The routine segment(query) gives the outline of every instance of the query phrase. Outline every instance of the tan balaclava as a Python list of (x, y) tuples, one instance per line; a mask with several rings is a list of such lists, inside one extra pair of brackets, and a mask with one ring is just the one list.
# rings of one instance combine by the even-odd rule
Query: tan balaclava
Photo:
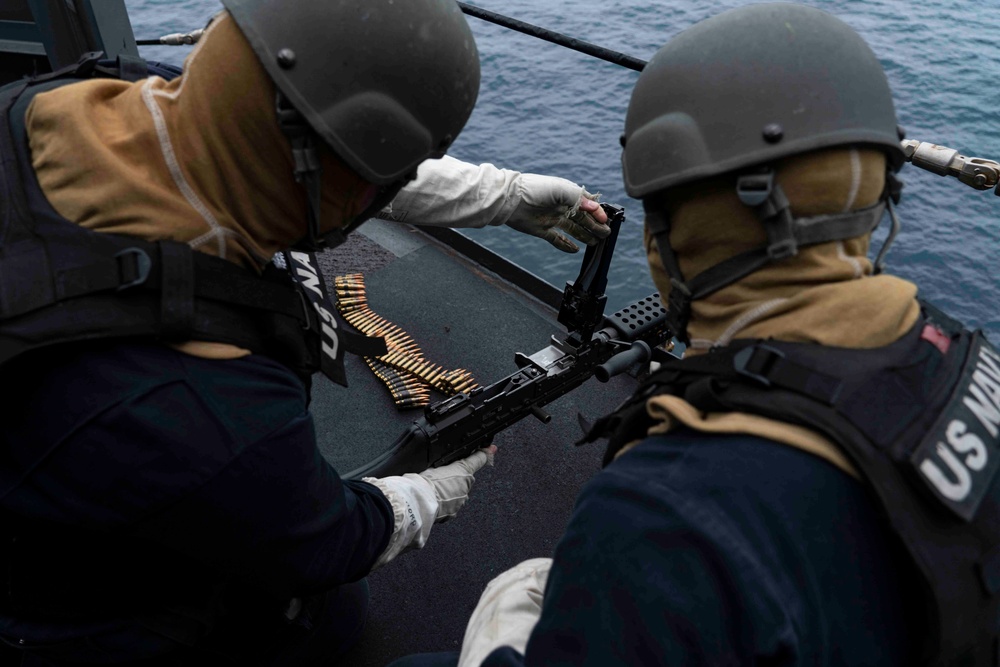
[[(105, 79), (77, 83), (37, 95), (29, 108), (26, 119), (33, 164), (44, 194), (59, 214), (92, 230), (130, 235), (153, 241), (171, 238), (256, 271), (277, 251), (288, 247), (306, 235), (307, 201), (304, 189), (294, 179), (291, 149), (276, 120), (275, 88), (245, 38), (226, 12), (217, 16), (185, 63), (185, 73), (170, 83), (156, 76), (134, 83)], [(375, 191), (324, 147), (321, 152), (323, 175), (321, 218), (325, 231), (349, 222), (369, 203)], [(199, 345), (185, 348), (205, 356), (237, 356), (229, 346)]]
[[(796, 256), (771, 263), (754, 273), (692, 304), (688, 331), (691, 341), (690, 355), (739, 338), (764, 338), (851, 348), (876, 348), (896, 341), (914, 325), (919, 315), (915, 285), (887, 274), (872, 276), (872, 264), (868, 257), (870, 234), (863, 237), (800, 248)], [(671, 222), (670, 238), (685, 280), (741, 252), (766, 245), (766, 233), (756, 214), (736, 197), (736, 176), (726, 175), (688, 185), (667, 193), (666, 204)], [(775, 165), (775, 177), (788, 198), (795, 218), (845, 212), (865, 208), (877, 202), (884, 188), (886, 163), (881, 151), (861, 148), (835, 148), (787, 158)], [(650, 432), (663, 432), (679, 422), (699, 430), (760, 435), (810, 451), (853, 473), (845, 457), (827, 441), (810, 430), (747, 414), (704, 414), (677, 397), (662, 396), (650, 400), (648, 412), (662, 422)], [(671, 286), (654, 239), (646, 227), (645, 244), (652, 276), (665, 302)]]

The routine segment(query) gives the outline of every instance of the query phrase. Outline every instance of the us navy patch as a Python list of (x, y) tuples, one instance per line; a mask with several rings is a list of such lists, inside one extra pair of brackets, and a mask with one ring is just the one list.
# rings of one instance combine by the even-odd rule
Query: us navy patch
[(315, 256), (312, 252), (289, 251), (287, 259), (290, 271), (293, 277), (302, 287), (320, 318), (322, 349), (321, 367), (323, 374), (336, 383), (346, 387), (347, 381), (335, 308), (329, 298), (324, 281), (320, 275)]
[(960, 378), (944, 412), (909, 460), (920, 478), (946, 507), (967, 522), (972, 520), (980, 504), (989, 491), (1000, 468), (1000, 355), (981, 334), (977, 333), (971, 344), (971, 350)]
[(344, 352), (350, 352), (359, 356), (380, 356), (386, 354), (386, 344), (382, 337), (367, 337), (353, 329), (340, 314), (330, 298), (325, 282), (318, 268), (319, 264), (314, 253), (291, 250), (279, 253), (275, 257), (275, 265), (286, 270), (299, 285), (319, 317), (322, 356), (320, 360), (322, 373), (332, 381), (343, 386), (348, 386), (345, 367)]

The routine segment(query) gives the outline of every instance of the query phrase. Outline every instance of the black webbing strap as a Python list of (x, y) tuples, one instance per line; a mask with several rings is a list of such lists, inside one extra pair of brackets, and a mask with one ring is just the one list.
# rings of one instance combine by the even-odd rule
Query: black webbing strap
[(886, 201), (892, 190), (887, 184), (886, 191), (877, 203), (867, 208), (839, 213), (807, 217), (793, 218), (788, 200), (779, 184), (775, 183), (773, 170), (769, 170), (740, 176), (737, 181), (737, 194), (741, 202), (752, 207), (764, 226), (768, 240), (767, 254), (770, 259), (775, 260), (796, 255), (800, 247), (859, 237), (872, 232), (877, 226), (885, 211)]
[(200, 252), (194, 252), (194, 258), (198, 280), (194, 291), (197, 296), (246, 308), (270, 311), (303, 321), (305, 327), (311, 319), (304, 316), (303, 302), (291, 280), (284, 282), (278, 282), (262, 279), (256, 275), (229, 262)]
[(161, 241), (157, 243), (160, 252), (161, 278), (161, 297), (160, 304), (161, 326), (161, 337), (165, 340), (188, 340), (194, 327), (195, 317), (195, 280), (193, 250), (187, 244), (171, 241)]
[[(85, 264), (62, 269), (57, 272), (57, 293), (53, 301), (34, 304), (34, 309), (45, 307), (56, 301), (65, 301), (97, 293), (132, 289), (163, 290), (165, 302), (160, 312), (172, 319), (186, 319), (191, 311), (180, 305), (180, 300), (188, 300), (187, 294), (194, 298), (208, 299), (240, 307), (273, 312), (300, 320), (306, 327), (310, 319), (304, 314), (302, 302), (291, 282), (284, 284), (264, 280), (249, 271), (224, 260), (199, 252), (194, 252), (187, 245), (173, 242), (160, 242), (158, 254), (153, 244), (108, 234), (103, 239), (121, 238), (122, 248)], [(183, 277), (186, 273), (197, 277), (189, 282)]]
[(675, 253), (669, 241), (669, 236), (671, 229), (671, 222), (660, 199), (656, 198), (643, 200), (645, 219), (645, 224), (657, 242), (659, 252), (664, 268), (670, 277), (682, 282), (684, 279)]
[(794, 226), (789, 203), (780, 186), (774, 183), (774, 172), (770, 168), (763, 171), (743, 175), (737, 178), (736, 194), (742, 203), (754, 209), (764, 226), (768, 241), (767, 254), (770, 259), (782, 259), (796, 255), (798, 247), (794, 232)]
[(735, 282), (752, 273), (770, 262), (771, 258), (766, 248), (759, 248), (739, 254), (709, 268), (691, 279), (689, 285), (692, 292), (692, 300), (701, 299)]
[(764, 343), (740, 349), (733, 357), (732, 361), (734, 370), (740, 375), (748, 377), (765, 386), (775, 386), (808, 396), (827, 405), (834, 405), (842, 390), (843, 379), (821, 373), (807, 366), (788, 360), (782, 352)]
[[(112, 255), (96, 258), (85, 264), (58, 269), (56, 273), (56, 291), (54, 301), (62, 301), (100, 292), (121, 290), (148, 284), (148, 280), (153, 271), (155, 253), (145, 244), (136, 244), (123, 248)], [(39, 301), (35, 304), (35, 308), (45, 307), (52, 304)]]
[(822, 373), (808, 366), (789, 360), (781, 350), (764, 342), (757, 342), (752, 344), (729, 346), (681, 360), (672, 360), (662, 363), (660, 373), (673, 373), (677, 377), (688, 377), (703, 376), (744, 382), (748, 379), (761, 386), (780, 388), (810, 397), (827, 405), (835, 405), (845, 383), (842, 378)]

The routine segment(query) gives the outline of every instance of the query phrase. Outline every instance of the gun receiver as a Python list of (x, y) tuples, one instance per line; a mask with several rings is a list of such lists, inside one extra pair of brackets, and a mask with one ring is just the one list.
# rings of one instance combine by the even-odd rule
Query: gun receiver
[[(641, 360), (629, 352), (637, 342), (653, 350), (673, 337), (666, 324), (666, 313), (656, 292), (607, 317), (603, 315), (608, 267), (618, 230), (625, 216), (622, 209), (604, 204), (612, 229), (611, 235), (601, 243), (588, 247), (580, 275), (575, 283), (567, 285), (558, 319), (567, 326), (568, 334), (560, 336), (553, 335), (548, 346), (529, 356), (521, 353), (514, 355), (519, 370), (493, 384), (448, 398), (426, 408), (423, 416), (413, 422), (387, 451), (370, 463), (344, 476), (350, 479), (405, 474), (449, 463), (490, 444), (495, 435), (529, 415), (534, 415), (546, 424), (550, 418), (542, 408), (579, 386), (596, 373), (605, 381), (609, 375)], [(608, 364), (620, 352), (628, 352), (626, 363)]]

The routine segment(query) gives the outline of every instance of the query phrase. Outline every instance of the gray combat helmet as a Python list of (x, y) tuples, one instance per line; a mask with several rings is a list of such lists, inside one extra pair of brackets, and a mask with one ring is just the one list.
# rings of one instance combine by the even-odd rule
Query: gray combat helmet
[(878, 59), (861, 37), (842, 21), (816, 8), (790, 3), (764, 3), (730, 10), (701, 22), (677, 35), (658, 51), (643, 70), (634, 89), (626, 117), (622, 160), (625, 188), (630, 196), (639, 198), (698, 179), (769, 162), (798, 153), (845, 144), (870, 145), (884, 149), (894, 170), (899, 168), (904, 159), (890, 88)]
[(328, 146), (365, 180), (380, 186), (406, 178), (424, 159), (442, 156), (468, 120), (478, 95), (480, 76), (478, 53), (471, 31), (455, 0), (222, 0), (276, 85)]
[[(696, 24), (667, 43), (644, 68), (633, 91), (626, 117), (622, 160), (625, 189), (630, 196), (643, 199), (647, 227), (657, 242), (660, 260), (670, 279), (667, 322), (685, 343), (691, 303), (704, 298), (767, 265), (796, 255), (800, 247), (861, 236), (874, 230), (888, 207), (894, 226), (875, 262), (876, 273), (881, 270), (883, 258), (899, 226), (890, 202), (898, 198), (900, 186), (894, 175), (904, 161), (891, 93), (879, 60), (860, 36), (842, 21), (820, 10), (792, 3), (763, 3), (730, 10)], [(695, 181), (732, 172), (740, 201), (754, 210), (766, 231), (767, 244), (725, 260), (692, 277), (684, 277), (670, 242), (671, 222), (661, 201), (665, 192)], [(849, 145), (877, 147), (888, 155), (887, 188), (878, 204), (862, 210), (807, 218), (793, 218), (788, 200), (774, 177), (773, 164), (783, 158), (824, 148)]]

